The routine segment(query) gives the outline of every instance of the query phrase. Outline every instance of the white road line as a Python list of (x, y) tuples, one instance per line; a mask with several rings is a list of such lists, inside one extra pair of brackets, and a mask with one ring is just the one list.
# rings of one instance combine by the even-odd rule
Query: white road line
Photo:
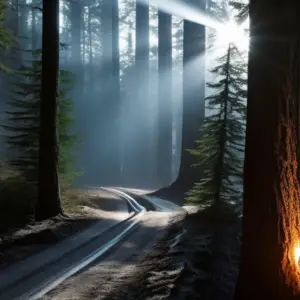
[(112, 239), (95, 251), (91, 253), (77, 264), (72, 266), (57, 274), (54, 279), (52, 278), (41, 285), (32, 289), (21, 296), (16, 297), (11, 299), (18, 300), (22, 299), (31, 300), (35, 300), (40, 299), (47, 293), (55, 288), (65, 280), (84, 268), (100, 257), (119, 242), (139, 223), (139, 218), (146, 212), (145, 208), (137, 203), (135, 199), (125, 193), (120, 191), (116, 189), (106, 188), (102, 188), (108, 191), (124, 198), (132, 207), (136, 213), (133, 218), (137, 218), (130, 223), (124, 230)]

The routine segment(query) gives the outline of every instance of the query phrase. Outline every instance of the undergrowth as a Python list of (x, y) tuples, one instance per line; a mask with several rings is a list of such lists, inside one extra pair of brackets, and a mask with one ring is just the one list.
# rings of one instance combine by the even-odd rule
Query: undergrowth
[[(33, 221), (34, 221), (34, 208), (37, 197), (37, 189), (35, 183), (29, 181), (14, 167), (4, 161), (0, 161), (0, 232), (3, 232), (12, 228), (20, 228)], [(61, 199), (63, 208), (66, 213), (77, 213), (81, 212), (79, 205), (82, 203), (82, 192), (70, 190), (69, 186), (64, 185), (61, 194)]]

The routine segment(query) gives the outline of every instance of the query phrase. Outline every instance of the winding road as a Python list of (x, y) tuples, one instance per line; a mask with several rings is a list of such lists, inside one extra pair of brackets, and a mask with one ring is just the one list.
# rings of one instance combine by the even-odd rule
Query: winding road
[(142, 255), (154, 245), (169, 221), (170, 216), (182, 208), (170, 202), (141, 195), (139, 191), (117, 188), (101, 188), (102, 191), (118, 196), (123, 202), (120, 207), (126, 205), (129, 212), (122, 214), (122, 218), (102, 220), (84, 231), (63, 241), (59, 244), (28, 258), (0, 274), (0, 299), (5, 300), (20, 299), (24, 300), (45, 299), (59, 300), (66, 299), (77, 299), (74, 295), (83, 293), (87, 285), (99, 284), (99, 278), (103, 278), (109, 274), (113, 274), (119, 267), (133, 263), (136, 258)]

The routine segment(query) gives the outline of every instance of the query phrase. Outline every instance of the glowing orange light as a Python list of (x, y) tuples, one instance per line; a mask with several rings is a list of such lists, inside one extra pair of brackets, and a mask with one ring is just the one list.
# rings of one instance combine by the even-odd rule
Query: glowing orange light
[(300, 264), (300, 244), (297, 244), (299, 245), (295, 247), (294, 254), (295, 258), (295, 262), (298, 267), (300, 267), (299, 262)]

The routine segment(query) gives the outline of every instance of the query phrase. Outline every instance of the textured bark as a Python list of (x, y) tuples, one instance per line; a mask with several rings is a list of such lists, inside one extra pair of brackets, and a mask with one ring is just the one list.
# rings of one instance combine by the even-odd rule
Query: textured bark
[(172, 105), (172, 16), (163, 12), (159, 11), (158, 16), (158, 37), (159, 41), (158, 48), (158, 70), (159, 74), (158, 87), (159, 102), (158, 106), (159, 110), (159, 129), (158, 142), (157, 175), (160, 185), (168, 185), (172, 179)]
[(300, 65), (294, 65), (293, 56), (300, 56), (297, 47), (298, 40), (297, 31), (297, 17), (300, 7), (300, 2), (291, 0), (290, 1), (252, 0), (250, 4), (251, 34), (251, 43), (249, 60), (248, 99), (244, 181), (244, 215), (242, 256), (239, 280), (237, 284), (235, 299), (247, 300), (274, 299), (283, 300), (300, 299), (300, 279), (299, 266), (295, 263), (294, 249), (299, 240), (299, 220), (300, 212), (299, 181), (297, 174), (297, 146), (298, 132), (297, 128), (299, 92), (294, 88), (299, 81), (292, 69), (299, 69)]
[(39, 183), (38, 181), (39, 195), (36, 210), (36, 218), (40, 220), (52, 217), (62, 212), (59, 189), (58, 174), (58, 152), (57, 129), (57, 86), (59, 62), (59, 35), (58, 26), (59, 0), (45, 0), (43, 3), (43, 26), (42, 49), (42, 69), (41, 92), (40, 121), (39, 152)]

